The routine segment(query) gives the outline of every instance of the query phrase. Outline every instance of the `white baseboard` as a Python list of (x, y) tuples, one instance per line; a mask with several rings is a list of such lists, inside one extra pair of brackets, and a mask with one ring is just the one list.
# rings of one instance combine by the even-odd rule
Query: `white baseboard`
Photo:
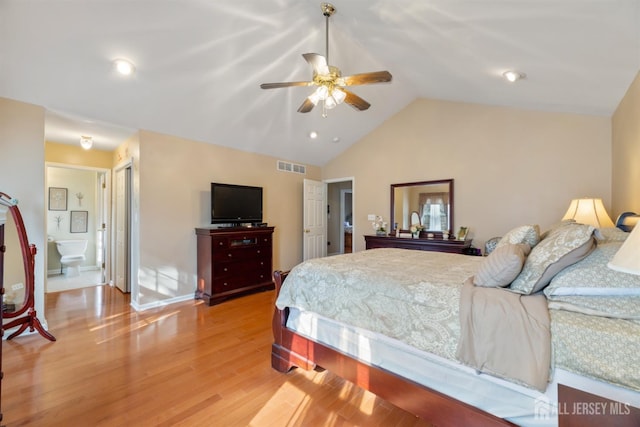
[(133, 301), (130, 304), (135, 311), (143, 311), (155, 308), (164, 307), (176, 303), (194, 299), (193, 293), (189, 294), (168, 299), (140, 305)]

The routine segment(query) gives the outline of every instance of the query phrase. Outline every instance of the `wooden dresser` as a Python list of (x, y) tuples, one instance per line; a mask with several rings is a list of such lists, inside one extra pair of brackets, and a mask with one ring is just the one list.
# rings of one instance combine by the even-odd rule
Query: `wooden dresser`
[(419, 250), (443, 252), (463, 254), (472, 254), (471, 247), (472, 240), (466, 240), (462, 241), (450, 239), (451, 240), (434, 239), (420, 238), (416, 239), (410, 238), (401, 238), (389, 236), (365, 235), (366, 249), (383, 248), (397, 248)]
[(195, 299), (202, 299), (209, 305), (213, 305), (231, 297), (251, 291), (273, 289), (274, 285), (272, 278), (272, 236), (275, 227), (239, 227), (235, 228), (196, 228), (197, 242), (197, 289), (195, 295)]
[[(4, 330), (2, 322), (4, 307), (3, 297), (4, 293), (4, 255), (5, 251), (4, 240), (4, 218), (2, 213), (0, 213), (0, 402), (1, 400), (1, 392), (2, 388), (1, 386), (3, 377), (2, 366), (2, 343), (4, 334)], [(0, 406), (0, 421), (2, 421), (1, 404)]]

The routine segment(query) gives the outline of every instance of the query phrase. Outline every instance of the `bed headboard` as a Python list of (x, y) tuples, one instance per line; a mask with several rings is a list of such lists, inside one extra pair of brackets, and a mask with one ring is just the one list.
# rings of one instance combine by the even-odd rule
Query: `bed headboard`
[(617, 227), (626, 232), (630, 232), (636, 225), (640, 220), (640, 215), (632, 212), (624, 212), (619, 215), (616, 221), (616, 227)]

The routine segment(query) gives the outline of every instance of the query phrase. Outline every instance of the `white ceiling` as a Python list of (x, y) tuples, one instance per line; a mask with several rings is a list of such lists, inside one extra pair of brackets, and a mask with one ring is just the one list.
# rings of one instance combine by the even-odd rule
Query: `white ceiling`
[[(394, 77), (392, 83), (353, 87), (353, 91), (373, 105), (362, 113), (342, 104), (322, 119), (319, 107), (306, 115), (295, 112), (312, 88), (259, 89), (262, 82), (310, 80), (312, 71), (301, 55), (308, 52), (325, 53), (325, 23), (318, 0), (92, 0), (0, 0), (0, 96), (47, 107), (46, 139), (76, 145), (81, 134), (92, 135), (97, 149), (111, 149), (139, 128), (265, 154), (302, 163), (323, 165), (418, 97), (610, 116), (640, 68), (640, 0), (336, 0), (330, 28), (330, 61), (346, 75), (388, 69)], [(116, 76), (110, 62), (122, 56), (136, 63), (137, 73), (129, 80)], [(526, 73), (528, 78), (515, 84), (504, 83), (501, 72), (514, 68)], [(319, 138), (311, 141), (308, 136), (311, 129), (319, 132)]]

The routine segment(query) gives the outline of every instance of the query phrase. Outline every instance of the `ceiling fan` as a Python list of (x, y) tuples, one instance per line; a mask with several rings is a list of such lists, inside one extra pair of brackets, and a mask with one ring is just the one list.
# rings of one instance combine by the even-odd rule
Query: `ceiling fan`
[(318, 103), (322, 101), (323, 117), (326, 117), (326, 110), (331, 109), (344, 102), (350, 105), (357, 110), (361, 111), (366, 110), (370, 107), (370, 103), (345, 88), (349, 86), (388, 82), (392, 81), (392, 75), (387, 71), (381, 71), (358, 74), (347, 76), (342, 76), (340, 71), (337, 67), (329, 65), (329, 44), (328, 40), (329, 30), (329, 18), (337, 11), (331, 3), (321, 3), (321, 10), (326, 19), (326, 56), (315, 53), (306, 53), (301, 56), (313, 67), (313, 77), (312, 81), (270, 83), (264, 83), (259, 86), (263, 89), (269, 89), (298, 86), (317, 86), (316, 90), (304, 100), (297, 111), (301, 113), (310, 112)]

